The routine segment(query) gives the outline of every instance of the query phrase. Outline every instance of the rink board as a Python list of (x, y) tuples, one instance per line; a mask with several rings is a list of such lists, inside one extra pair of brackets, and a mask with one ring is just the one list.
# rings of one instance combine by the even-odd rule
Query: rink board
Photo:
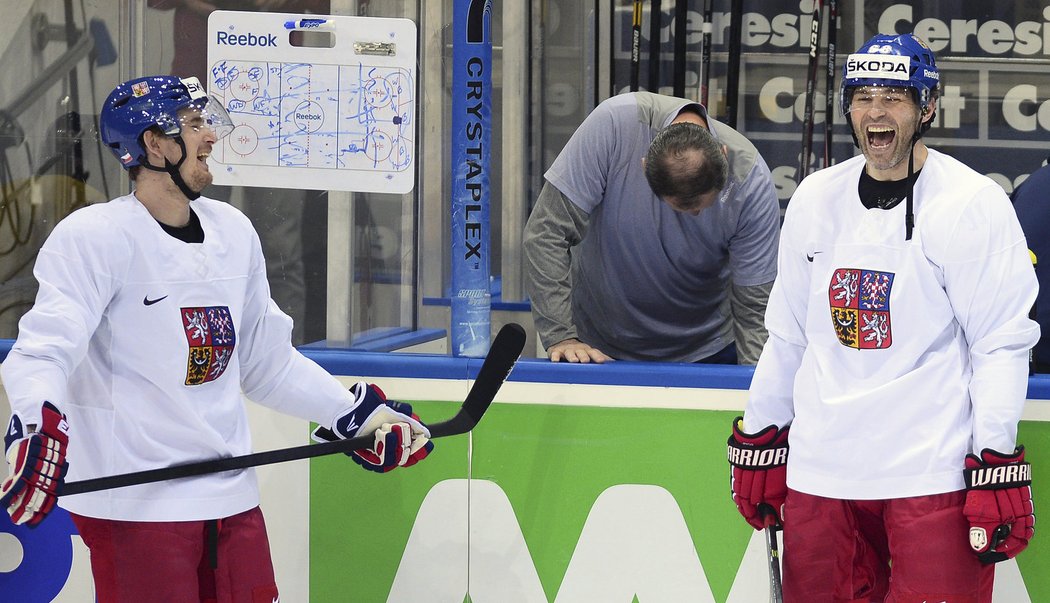
[[(764, 541), (739, 518), (729, 496), (729, 471), (723, 459), (729, 422), (743, 408), (751, 369), (623, 362), (604, 366), (553, 366), (544, 361), (522, 360), (473, 435), (439, 439), (434, 454), (421, 466), (384, 475), (366, 472), (340, 456), (259, 468), (263, 502), (283, 601), (559, 602), (564, 603), (602, 600), (747, 602), (766, 599)], [(0, 525), (0, 592), (16, 592), (23, 601), (85, 601), (92, 591), (85, 548), (63, 513), (56, 513), (35, 531)], [(454, 413), (481, 361), (434, 356), (309, 351), (310, 356), (349, 383), (360, 378), (380, 382), (391, 397), (412, 401), (425, 420), (440, 420)], [(1037, 505), (1050, 497), (1050, 377), (1033, 377), (1019, 440), (1028, 446)], [(1050, 601), (1050, 575), (1036, 569), (1050, 566), (1050, 540), (1038, 533), (1030, 548), (1015, 561), (999, 565), (995, 602)], [(257, 451), (306, 443), (309, 425), (249, 404)]]
[[(380, 476), (365, 473), (337, 458), (316, 459), (311, 465), (311, 599), (317, 601), (335, 600), (347, 587), (345, 568), (368, 567), (368, 571), (353, 575), (354, 601), (521, 602), (659, 601), (754, 602), (768, 597), (764, 540), (740, 518), (729, 496), (729, 470), (724, 458), (729, 424), (743, 407), (746, 394), (738, 379), (750, 380), (750, 369), (739, 368), (739, 375), (707, 377), (705, 367), (653, 365), (655, 377), (632, 363), (577, 369), (577, 379), (618, 380), (624, 384), (575, 384), (513, 381), (520, 377), (558, 379), (559, 367), (524, 361), (471, 437), (440, 440), (426, 467)], [(1050, 574), (1036, 569), (1050, 567), (1050, 541), (1038, 534), (1031, 547), (1016, 560), (998, 566), (995, 602), (1050, 601)], [(1025, 414), (1042, 420), (1024, 420), (1018, 440), (1027, 444), (1034, 469), (1035, 501), (1050, 500), (1050, 401), (1031, 400)], [(467, 383), (395, 378), (385, 373), (374, 376), (404, 399), (427, 400), (462, 397)], [(453, 414), (455, 403), (416, 402), (416, 409), (425, 419)], [(676, 388), (653, 385), (665, 369)], [(630, 385), (636, 375), (648, 385)]]

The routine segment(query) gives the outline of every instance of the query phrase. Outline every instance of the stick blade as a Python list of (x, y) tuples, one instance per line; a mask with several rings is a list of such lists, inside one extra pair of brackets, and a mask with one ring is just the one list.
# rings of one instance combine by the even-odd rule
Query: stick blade
[(474, 428), (481, 419), (510, 373), (524, 348), (526, 337), (524, 329), (516, 323), (508, 323), (502, 327), (493, 341), (474, 382), (462, 406), (455, 416), (447, 421), (429, 426), (433, 438), (464, 433)]

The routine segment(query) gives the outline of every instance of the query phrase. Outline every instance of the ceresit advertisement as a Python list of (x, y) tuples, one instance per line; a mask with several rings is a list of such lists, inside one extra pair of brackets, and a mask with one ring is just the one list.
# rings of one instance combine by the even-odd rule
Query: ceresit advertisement
[[(874, 33), (915, 33), (926, 41), (935, 54), (940, 72), (941, 94), (932, 128), (926, 135), (927, 144), (948, 153), (997, 181), (1009, 193), (1045, 161), (1050, 133), (1050, 75), (1044, 63), (1050, 56), (1050, 2), (977, 2), (958, 0), (903, 2), (891, 0), (859, 0), (855, 2), (838, 1), (836, 63), (834, 67), (832, 164), (847, 159), (856, 152), (838, 100), (842, 62)], [(781, 202), (785, 205), (797, 185), (814, 0), (772, 0), (744, 3), (739, 64), (730, 64), (729, 47), (731, 13), (729, 0), (714, 0), (710, 24), (712, 51), (708, 107), (715, 119), (726, 119), (727, 75), (733, 70), (739, 77), (738, 119), (735, 127), (756, 144), (769, 164)], [(813, 166), (823, 166), (826, 83), (826, 51), (829, 9), (823, 10), (814, 106)], [(690, 2), (686, 27), (686, 96), (698, 99), (703, 28), (703, 2)], [(631, 52), (631, 5), (627, 3), (617, 9), (614, 36), (613, 94), (628, 90)], [(660, 92), (671, 94), (675, 44), (674, 3), (663, 3), (660, 43)], [(642, 87), (647, 88), (649, 68), (646, 58), (654, 46), (650, 38), (648, 7), (642, 25)]]

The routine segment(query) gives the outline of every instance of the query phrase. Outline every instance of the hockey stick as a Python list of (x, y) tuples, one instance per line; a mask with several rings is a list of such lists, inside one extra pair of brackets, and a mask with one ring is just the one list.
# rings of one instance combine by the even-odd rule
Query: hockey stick
[(634, 0), (633, 4), (632, 27), (631, 58), (630, 91), (638, 91), (639, 87), (640, 71), (640, 47), (642, 15), (642, 0)]
[(680, 98), (685, 96), (685, 78), (687, 63), (687, 44), (686, 46), (688, 4), (687, 0), (675, 0), (674, 13), (674, 48), (673, 71), (673, 95)]
[(662, 13), (661, 0), (650, 0), (650, 29), (648, 49), (649, 53), (649, 72), (648, 76), (649, 82), (648, 91), (659, 94), (660, 81), (661, 39)]
[[(766, 543), (769, 577), (770, 603), (783, 603), (783, 597), (777, 533), (783, 528), (774, 521), (764, 529)], [(759, 513), (764, 517), (775, 514), (772, 508), (765, 504), (759, 504)]]
[(732, 0), (729, 32), (728, 59), (726, 82), (726, 123), (733, 128), (738, 128), (737, 119), (739, 96), (739, 73), (741, 65), (742, 46), (743, 0)]
[(814, 7), (810, 37), (809, 61), (806, 88), (805, 106), (803, 118), (802, 147), (799, 166), (799, 181), (806, 177), (808, 173), (812, 148), (814, 98), (819, 60), (818, 52), (819, 46), (823, 0), (814, 0)]
[(835, 111), (835, 76), (838, 23), (838, 0), (828, 0), (828, 21), (826, 59), (826, 93), (824, 139), (824, 159), (823, 166), (828, 167), (832, 165), (833, 151), (833, 127)]
[(713, 0), (705, 0), (703, 12), (702, 41), (702, 53), (701, 64), (702, 74), (700, 94), (700, 104), (708, 108), (709, 115), (711, 112), (708, 103), (708, 92), (710, 80), (710, 76), (713, 26), (711, 22), (713, 13)]
[[(374, 445), (375, 438), (370, 434), (347, 439), (198, 462), (66, 483), (60, 491), (60, 496), (65, 496), (200, 475), (227, 471), (364, 449)], [(526, 335), (521, 326), (510, 322), (501, 329), (494, 340), (474, 383), (457, 413), (448, 420), (430, 425), (431, 439), (462, 434), (470, 431), (479, 422), (512, 369), (525, 345)]]

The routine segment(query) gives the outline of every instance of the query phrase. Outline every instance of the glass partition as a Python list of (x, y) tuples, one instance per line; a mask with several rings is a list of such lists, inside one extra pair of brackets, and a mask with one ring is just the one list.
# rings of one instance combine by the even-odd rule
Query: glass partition
[[(204, 193), (238, 206), (253, 220), (263, 242), (274, 300), (296, 320), (295, 342), (357, 348), (391, 333), (435, 332), (424, 351), (440, 351), (449, 322), (449, 231), (451, 35), (452, 0), (296, 0), (282, 3), (281, 11), (409, 18), (417, 27), (416, 174), (414, 190), (406, 194), (316, 190), (306, 181), (293, 188), (213, 187)], [(0, 184), (0, 337), (15, 337), (19, 317), (31, 306), (37, 288), (31, 272), (37, 249), (56, 223), (78, 207), (106, 201), (131, 190), (125, 173), (98, 140), (98, 105), (117, 83), (136, 76), (160, 73), (197, 74), (206, 69), (206, 15), (181, 0), (37, 0), (9, 4), (0, 28)], [(524, 0), (491, 3), (493, 73), (490, 235), (494, 294), (493, 330), (508, 320), (523, 323), (535, 341), (521, 267), (521, 233), (546, 169), (585, 116), (599, 101), (626, 90), (630, 82), (632, 0)], [(867, 0), (840, 4), (837, 62), (877, 30), (917, 31), (927, 37), (943, 69), (943, 96), (929, 142), (994, 178), (1009, 193), (1045, 160), (1050, 118), (1045, 106), (1050, 89), (1050, 51), (1045, 34), (1050, 0), (998, 3)], [(753, 141), (769, 162), (782, 204), (786, 205), (797, 181), (812, 0), (776, 0), (744, 4), (740, 55), (730, 52), (731, 0), (713, 1), (710, 107), (713, 116), (724, 120), (730, 99), (740, 108), (736, 127)], [(671, 93), (676, 49), (684, 49), (686, 96), (699, 98), (704, 0), (687, 1), (684, 44), (676, 43), (675, 2), (663, 2), (659, 42), (651, 44), (651, 2), (642, 3), (641, 82), (647, 88), (650, 65), (659, 66), (658, 89)], [(841, 115), (835, 115), (832, 161), (842, 161), (856, 152)], [(815, 148), (823, 149), (824, 63), (817, 83)], [(251, 10), (252, 0), (220, 0), (219, 8)], [(732, 73), (739, 84), (738, 98), (729, 99), (725, 89)]]

